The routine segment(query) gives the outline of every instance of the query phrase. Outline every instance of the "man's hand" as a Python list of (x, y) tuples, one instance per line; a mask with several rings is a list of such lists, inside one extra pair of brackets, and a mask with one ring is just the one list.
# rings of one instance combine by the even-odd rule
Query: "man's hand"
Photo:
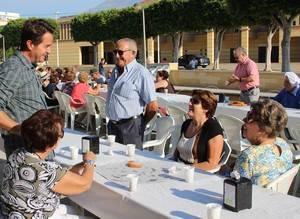
[(227, 85), (234, 83), (235, 82), (239, 82), (240, 80), (237, 76), (233, 74), (234, 75), (230, 75), (232, 76), (228, 79), (229, 84)]

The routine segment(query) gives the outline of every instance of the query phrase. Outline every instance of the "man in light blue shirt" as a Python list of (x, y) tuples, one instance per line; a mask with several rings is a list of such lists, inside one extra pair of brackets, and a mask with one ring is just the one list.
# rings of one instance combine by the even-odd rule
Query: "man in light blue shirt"
[(113, 71), (109, 84), (106, 106), (106, 114), (109, 118), (108, 129), (108, 134), (116, 135), (116, 142), (124, 144), (136, 144), (137, 148), (142, 148), (145, 125), (155, 115), (158, 108), (156, 97), (154, 82), (151, 74), (147, 69), (136, 61), (137, 49), (137, 45), (135, 41), (129, 38), (125, 38), (117, 41), (114, 53), (116, 61), (116, 66)]

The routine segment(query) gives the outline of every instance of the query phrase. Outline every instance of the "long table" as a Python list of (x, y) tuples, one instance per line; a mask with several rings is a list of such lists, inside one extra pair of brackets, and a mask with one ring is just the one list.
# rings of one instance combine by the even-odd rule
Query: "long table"
[[(222, 114), (235, 116), (236, 117), (240, 119), (243, 119), (246, 115), (246, 113), (250, 110), (250, 106), (231, 106), (227, 104), (229, 103), (218, 103), (216, 111), (216, 115)], [(158, 96), (170, 104), (178, 107), (187, 111), (188, 109), (189, 100), (191, 97), (186, 95), (176, 94), (171, 94), (157, 93)], [(296, 125), (300, 123), (300, 110), (298, 109), (285, 108), (286, 111), (288, 116), (288, 122), (287, 127), (291, 127)]]
[[(138, 151), (133, 159), (143, 164), (142, 168), (138, 170), (131, 169), (125, 166), (126, 162), (131, 159), (125, 153), (125, 146), (117, 143), (114, 147), (108, 146), (105, 140), (100, 140), (100, 147), (101, 151), (97, 158), (93, 187), (89, 191), (82, 194), (69, 197), (75, 202), (81, 206), (99, 217), (107, 219), (122, 218), (145, 218), (149, 219), (156, 218), (206, 218), (206, 203), (222, 203), (223, 183), (224, 178), (202, 171), (196, 171), (195, 175), (195, 179), (193, 183), (186, 183), (183, 179), (183, 171), (184, 165), (167, 160), (163, 160), (151, 152), (147, 151)], [(294, 197), (272, 192), (257, 186), (253, 186), (253, 194), (252, 209), (244, 210), (236, 213), (222, 208), (221, 218), (257, 218), (299, 218), (300, 212), (300, 199)], [(68, 165), (72, 165), (80, 161), (81, 157), (76, 161), (71, 160), (68, 146), (80, 146), (81, 138), (84, 134), (68, 130), (65, 130), (65, 136), (56, 152), (56, 158), (58, 162)], [(128, 192), (127, 185), (126, 174), (133, 172), (139, 174), (139, 185), (137, 192)], [(175, 175), (171, 175), (165, 170), (175, 165), (178, 171)], [(109, 156), (107, 151), (113, 147), (114, 156)]]

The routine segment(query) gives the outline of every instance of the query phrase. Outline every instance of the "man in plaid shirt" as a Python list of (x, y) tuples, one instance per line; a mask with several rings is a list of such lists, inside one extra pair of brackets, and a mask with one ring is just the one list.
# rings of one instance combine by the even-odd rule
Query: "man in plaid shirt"
[(30, 20), (25, 22), (21, 33), (21, 38), (20, 51), (18, 51), (4, 63), (0, 67), (0, 120), (1, 136), (3, 137), (5, 150), (7, 158), (15, 149), (23, 146), (23, 142), (20, 133), (20, 124), (34, 113), (40, 109), (46, 108), (46, 103), (42, 91), (40, 81), (35, 71), (35, 64), (38, 62), (44, 62), (50, 52), (50, 48), (53, 43), (53, 37), (54, 29), (50, 24), (45, 21), (40, 19)]

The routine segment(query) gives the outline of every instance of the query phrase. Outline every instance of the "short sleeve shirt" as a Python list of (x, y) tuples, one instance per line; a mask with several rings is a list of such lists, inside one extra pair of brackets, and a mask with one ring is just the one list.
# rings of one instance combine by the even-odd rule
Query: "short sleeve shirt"
[(156, 99), (156, 95), (153, 77), (149, 71), (135, 60), (125, 66), (124, 71), (120, 76), (117, 67), (113, 70), (112, 76), (109, 82), (106, 109), (106, 113), (109, 119), (117, 121), (121, 119), (124, 119), (139, 115), (144, 111), (144, 107), (150, 102)]
[(60, 201), (59, 195), (51, 190), (57, 181), (58, 182), (66, 173), (68, 171), (55, 162), (53, 162), (42, 160), (35, 154), (30, 153), (23, 149), (17, 149), (14, 153), (10, 155), (4, 169), (3, 179), (1, 193), (1, 200), (3, 204), (3, 208), (2, 211), (4, 215), (9, 216), (9, 218), (47, 218), (51, 216), (59, 205)]
[(291, 168), (292, 168), (293, 155), (286, 141), (280, 138), (276, 138), (275, 144), (280, 147), (282, 152), (280, 156), (276, 153), (276, 149), (273, 145), (269, 145), (251, 146), (243, 151), (237, 159), (235, 166), (235, 169), (239, 172), (241, 176), (251, 179), (253, 183), (261, 186), (265, 186), (272, 181)]
[(247, 58), (244, 63), (239, 63), (236, 68), (234, 74), (239, 78), (249, 77), (250, 75), (253, 77), (253, 81), (249, 82), (245, 82), (245, 81), (240, 82), (240, 90), (246, 90), (248, 89), (256, 86), (257, 88), (260, 84), (259, 73), (257, 66), (255, 62), (249, 58)]
[(282, 89), (273, 99), (280, 103), (285, 107), (289, 108), (293, 108), (300, 109), (300, 85), (297, 85), (292, 92), (287, 91), (286, 89)]

